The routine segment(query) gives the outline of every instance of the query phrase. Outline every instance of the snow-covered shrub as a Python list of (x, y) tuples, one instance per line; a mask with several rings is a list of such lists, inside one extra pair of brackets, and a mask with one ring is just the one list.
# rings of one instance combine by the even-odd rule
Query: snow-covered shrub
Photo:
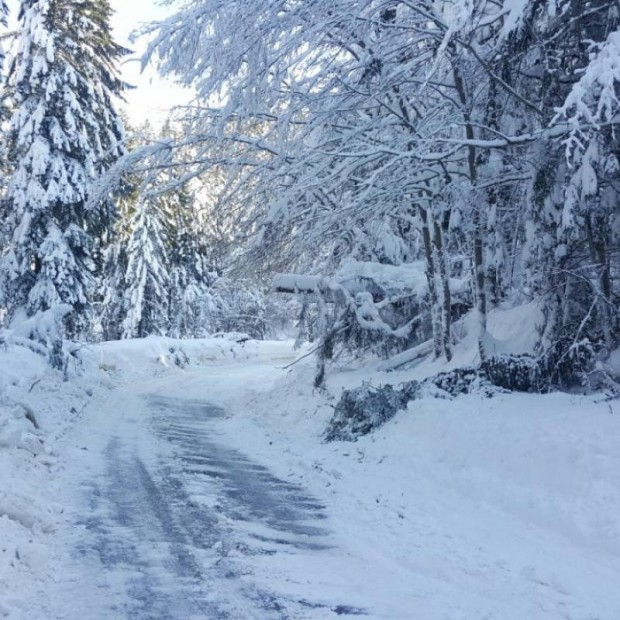
[(420, 381), (411, 381), (401, 384), (397, 389), (388, 384), (379, 387), (363, 386), (349, 390), (344, 390), (324, 435), (325, 441), (355, 441), (361, 436), (368, 434), (394, 417), (399, 410), (405, 409), (410, 402), (423, 397), (445, 398), (450, 399), (463, 394), (480, 393), (490, 398), (499, 391), (478, 369), (469, 367), (455, 369)]
[(493, 356), (482, 363), (481, 370), (492, 384), (511, 391), (528, 392), (537, 392), (546, 391), (544, 387), (544, 379), (542, 375), (539, 361), (535, 357), (528, 355), (511, 356), (509, 355)]
[[(469, 367), (462, 367), (430, 377), (420, 382), (418, 391), (412, 392), (413, 395), (411, 399), (423, 396), (433, 396), (442, 398), (452, 398), (460, 395), (474, 393), (479, 393), (488, 397), (492, 397), (502, 386), (489, 381), (487, 376), (477, 368)], [(404, 390), (406, 389), (409, 384), (405, 384)], [(412, 388), (408, 388), (410, 392)]]
[[(558, 343), (539, 358), (529, 355), (499, 355), (485, 360), (478, 368), (470, 367), (457, 368), (419, 381), (406, 382), (395, 388), (389, 384), (378, 387), (365, 386), (344, 391), (325, 432), (324, 437), (326, 441), (353, 441), (379, 427), (392, 418), (400, 410), (406, 408), (408, 403), (420, 398), (453, 398), (465, 394), (476, 393), (491, 397), (498, 392), (509, 391), (540, 393), (559, 388), (567, 389), (586, 385), (595, 361), (594, 349), (588, 340), (569, 345)], [(587, 385), (595, 390), (601, 386)]]
[(18, 313), (12, 322), (8, 334), (11, 341), (20, 344), (24, 344), (37, 353), (46, 354), (52, 367), (58, 369), (66, 368), (67, 357), (63, 349), (64, 322), (74, 309), (68, 304), (59, 304), (46, 311), (40, 311), (29, 317), (23, 312)]
[(506, 355), (496, 356), (484, 361), (480, 369), (482, 374), (494, 385), (512, 391), (542, 393), (555, 389), (567, 389), (586, 386), (597, 390), (597, 385), (589, 385), (589, 376), (595, 364), (596, 351), (588, 339), (577, 343), (556, 342), (539, 357), (528, 355)]
[(587, 384), (587, 376), (594, 366), (596, 355), (596, 346), (587, 338), (577, 342), (559, 341), (549, 348), (542, 362), (543, 371), (548, 378), (550, 385), (565, 388), (581, 387)]
[(379, 427), (392, 418), (397, 412), (405, 407), (408, 401), (401, 390), (395, 390), (390, 384), (379, 387), (364, 386), (349, 390), (345, 390), (335, 408), (334, 414), (324, 435), (325, 441), (353, 441)]

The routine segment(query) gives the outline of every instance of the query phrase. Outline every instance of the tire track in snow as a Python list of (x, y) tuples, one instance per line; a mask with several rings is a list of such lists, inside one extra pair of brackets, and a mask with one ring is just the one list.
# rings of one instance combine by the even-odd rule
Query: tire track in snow
[(324, 507), (301, 487), (278, 478), (240, 452), (217, 443), (212, 422), (225, 415), (224, 411), (205, 402), (147, 395), (153, 432), (172, 446), (176, 456), (170, 461), (149, 467), (129, 447), (122, 437), (113, 438), (106, 448), (107, 478), (103, 486), (91, 490), (95, 515), (84, 522), (91, 535), (91, 541), (82, 554), (96, 553), (108, 577), (113, 618), (132, 620), (284, 620), (309, 617), (308, 612), (342, 616), (361, 615), (362, 611), (346, 605), (329, 606), (305, 600), (290, 600), (259, 587), (253, 581), (247, 559), (253, 556), (320, 552), (330, 547), (325, 521)]

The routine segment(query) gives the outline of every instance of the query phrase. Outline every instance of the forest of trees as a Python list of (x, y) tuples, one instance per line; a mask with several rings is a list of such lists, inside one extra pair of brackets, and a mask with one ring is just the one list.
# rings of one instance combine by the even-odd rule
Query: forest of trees
[(493, 309), (532, 304), (540, 317), (538, 350), (529, 362), (554, 385), (582, 382), (620, 345), (619, 289), (620, 285), (620, 0), (188, 0), (170, 17), (147, 30), (151, 41), (144, 61), (196, 92), (194, 104), (175, 111), (162, 132), (125, 127), (116, 107), (124, 88), (117, 65), (127, 51), (114, 43), (109, 29), (110, 7), (106, 0), (21, 0), (18, 31), (7, 50), (2, 102), (3, 132), (0, 291), (5, 323), (52, 311), (70, 339), (126, 338), (157, 334), (191, 337), (233, 329), (261, 338), (269, 331), (269, 318), (280, 320), (286, 302), (267, 301), (265, 285), (274, 274), (299, 274), (280, 278), (281, 290), (304, 291), (301, 324), (326, 359), (341, 351), (389, 356), (408, 350), (425, 350), (449, 362), (458, 339), (456, 324), (473, 315), (480, 361), (486, 364), (495, 352), (487, 320)]
[[(215, 201), (205, 182), (178, 182), (173, 168), (162, 166), (162, 162), (140, 157), (140, 170), (129, 168), (96, 199), (91, 198), (116, 164), (142, 145), (168, 142), (176, 136), (170, 125), (156, 132), (148, 125), (132, 129), (119, 111), (127, 85), (120, 76), (120, 60), (130, 52), (113, 41), (110, 23), (112, 11), (108, 0), (23, 0), (19, 5), (16, 30), (6, 35), (1, 107), (3, 123), (1, 220), (0, 299), (4, 326), (21, 325), (20, 331), (51, 350), (54, 363), (62, 364), (59, 339), (91, 340), (139, 337), (154, 334), (196, 338), (234, 326), (261, 338), (266, 330), (264, 295), (241, 279), (231, 280), (223, 275), (229, 234), (217, 228), (222, 219), (210, 216)], [(3, 25), (7, 26), (7, 6), (2, 4)]]

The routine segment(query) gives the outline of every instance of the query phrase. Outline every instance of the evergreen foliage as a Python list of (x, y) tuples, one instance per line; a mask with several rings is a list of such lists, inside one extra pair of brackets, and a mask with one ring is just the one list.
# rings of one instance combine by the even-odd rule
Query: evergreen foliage
[[(119, 215), (105, 253), (105, 266), (102, 276), (101, 329), (104, 339), (142, 337), (153, 334), (177, 337), (200, 337), (209, 332), (209, 291), (214, 279), (208, 265), (208, 252), (194, 195), (187, 185), (177, 185), (173, 175), (167, 172), (146, 171), (142, 173), (134, 172), (123, 177), (124, 191), (118, 200)], [(153, 133), (148, 125), (141, 130), (142, 140), (154, 140)]]
[(168, 317), (170, 278), (167, 268), (168, 256), (166, 247), (164, 214), (156, 200), (146, 198), (139, 202), (129, 224), (131, 230), (127, 245), (127, 267), (124, 276), (126, 288), (122, 289), (122, 308), (123, 318), (121, 335), (123, 338), (142, 337), (152, 334), (165, 335), (168, 325)]
[(22, 0), (19, 12), (19, 30), (15, 56), (11, 58), (4, 100), (11, 113), (5, 148), (10, 174), (3, 210), (3, 237), (7, 246), (0, 265), (0, 290), (8, 321), (22, 308), (31, 316), (61, 304), (67, 304), (73, 308), (68, 325), (70, 337), (84, 336), (90, 325), (90, 301), (93, 283), (95, 244), (110, 226), (113, 216), (108, 203), (93, 209), (86, 208), (90, 184), (125, 152), (123, 126), (112, 101), (122, 92), (123, 84), (116, 74), (115, 64), (126, 51), (112, 41), (109, 23), (111, 10), (107, 0)]
[(166, 212), (168, 227), (168, 254), (170, 279), (169, 296), (170, 322), (168, 332), (172, 337), (203, 337), (209, 330), (208, 312), (209, 306), (208, 299), (209, 291), (215, 280), (214, 274), (210, 272), (208, 248), (203, 237), (203, 232), (197, 220), (193, 203), (194, 197), (187, 187), (182, 186), (177, 190), (161, 198)]

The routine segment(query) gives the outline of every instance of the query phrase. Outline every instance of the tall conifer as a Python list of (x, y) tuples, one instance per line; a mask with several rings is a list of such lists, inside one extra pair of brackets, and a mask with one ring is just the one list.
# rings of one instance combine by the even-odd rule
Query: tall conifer
[(11, 173), (8, 184), (4, 233), (8, 248), (0, 263), (0, 293), (9, 321), (21, 308), (29, 315), (67, 303), (74, 309), (68, 335), (77, 336), (86, 330), (92, 281), (94, 242), (110, 224), (112, 214), (108, 205), (95, 209), (87, 208), (89, 185), (124, 152), (122, 122), (112, 102), (124, 88), (114, 66), (126, 50), (113, 42), (110, 32), (111, 9), (107, 0), (22, 0), (19, 13), (19, 35), (15, 54), (10, 63), (5, 97), (11, 112), (7, 141), (7, 158)]

